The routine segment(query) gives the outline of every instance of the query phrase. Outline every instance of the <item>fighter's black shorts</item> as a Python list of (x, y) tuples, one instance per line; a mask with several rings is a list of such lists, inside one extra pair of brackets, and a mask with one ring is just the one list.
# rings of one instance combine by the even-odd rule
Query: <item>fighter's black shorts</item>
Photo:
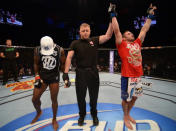
[(41, 80), (42, 79), (44, 83), (48, 84), (55, 83), (59, 83), (60, 79), (60, 74), (56, 75), (57, 74), (50, 75), (44, 74), (46, 75), (40, 75)]

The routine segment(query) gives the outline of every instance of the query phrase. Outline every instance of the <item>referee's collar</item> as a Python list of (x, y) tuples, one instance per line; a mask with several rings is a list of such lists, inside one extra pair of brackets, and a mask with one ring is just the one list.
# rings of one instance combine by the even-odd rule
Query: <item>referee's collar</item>
[(87, 38), (89, 39), (80, 39), (78, 40), (83, 41), (90, 42), (91, 40), (91, 38)]

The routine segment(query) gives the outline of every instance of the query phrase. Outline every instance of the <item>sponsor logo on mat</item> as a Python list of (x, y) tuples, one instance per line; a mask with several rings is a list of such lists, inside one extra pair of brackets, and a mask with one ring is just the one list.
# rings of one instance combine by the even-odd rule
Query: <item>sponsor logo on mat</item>
[[(77, 121), (79, 117), (77, 104), (61, 105), (58, 109), (58, 113), (57, 120), (59, 124), (59, 131), (113, 131), (128, 131), (128, 129), (124, 126), (123, 117), (123, 112), (121, 107), (122, 106), (118, 104), (104, 103), (98, 103), (97, 109), (98, 109), (99, 126), (93, 126), (92, 119), (90, 113), (89, 114), (90, 108), (88, 103), (87, 106), (87, 114), (85, 118), (84, 126), (78, 126)], [(140, 130), (151, 131), (174, 131), (176, 128), (176, 121), (156, 113), (146, 110), (139, 108), (134, 107), (131, 112), (131, 116), (136, 120), (137, 124), (132, 126), (135, 131), (142, 131)], [(45, 108), (47, 109), (43, 109), (43, 113), (37, 122), (31, 125), (30, 123), (35, 116), (36, 112), (31, 113), (17, 119), (7, 124), (0, 129), (2, 130), (7, 130), (12, 131), (10, 130), (19, 131), (40, 131), (38, 130), (47, 131), (53, 130), (52, 125), (52, 109), (50, 108)]]
[(28, 90), (34, 88), (33, 84), (35, 80), (28, 80), (26, 81), (14, 83), (8, 84), (7, 83), (6, 88), (14, 87), (13, 88), (9, 90), (12, 92), (13, 92), (21, 90)]

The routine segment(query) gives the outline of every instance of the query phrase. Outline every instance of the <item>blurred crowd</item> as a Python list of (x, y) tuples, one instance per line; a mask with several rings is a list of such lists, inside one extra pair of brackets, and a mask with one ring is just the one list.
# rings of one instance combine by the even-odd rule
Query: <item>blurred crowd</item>
[[(151, 50), (144, 50), (142, 51), (143, 59), (143, 66), (144, 76), (161, 77), (159, 78), (171, 79), (176, 80), (176, 61), (173, 55), (174, 53), (174, 48), (171, 48), (167, 49), (163, 49), (157, 50), (159, 49)], [(17, 61), (17, 70), (19, 79), (22, 78), (24, 77), (22, 76), (30, 76), (34, 75), (33, 64), (33, 48), (28, 49), (26, 48), (21, 48), (23, 49), (18, 49), (18, 50), (20, 53), (21, 54)], [(97, 67), (100, 73), (101, 72), (109, 72), (109, 50), (100, 50), (98, 53), (99, 59), (98, 57), (98, 62)], [(117, 53), (117, 51), (113, 51), (115, 52), (114, 61), (114, 73), (120, 73), (121, 71), (121, 63), (120, 58)], [(2, 67), (3, 63), (3, 59), (1, 57), (0, 62), (0, 79), (2, 80), (3, 75), (3, 71)], [(72, 63), (70, 69), (70, 71), (75, 71), (76, 67), (76, 61), (73, 57)], [(9, 71), (9, 77), (11, 77), (11, 73)]]

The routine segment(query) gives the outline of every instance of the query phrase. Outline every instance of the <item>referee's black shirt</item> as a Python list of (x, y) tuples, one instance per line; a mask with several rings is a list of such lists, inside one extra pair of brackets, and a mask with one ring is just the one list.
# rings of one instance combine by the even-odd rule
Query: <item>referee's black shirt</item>
[(76, 58), (76, 62), (77, 68), (83, 68), (92, 67), (96, 67), (97, 65), (97, 50), (99, 43), (99, 37), (92, 37), (88, 39), (83, 39), (75, 40), (71, 43), (69, 51), (73, 50)]

